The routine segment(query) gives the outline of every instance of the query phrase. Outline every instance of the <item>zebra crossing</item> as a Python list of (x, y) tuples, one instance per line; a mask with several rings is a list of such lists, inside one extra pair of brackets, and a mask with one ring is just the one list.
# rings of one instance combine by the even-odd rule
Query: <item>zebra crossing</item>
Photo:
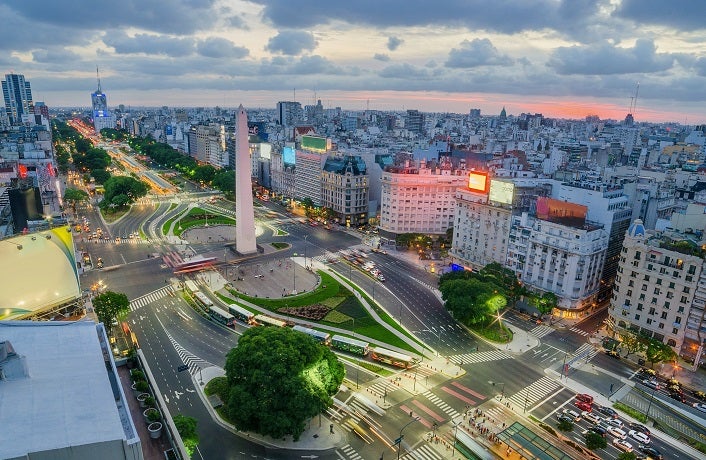
[(399, 389), (393, 382), (386, 380), (377, 381), (373, 384), (367, 388), (367, 389), (377, 397), (382, 398), (388, 396), (393, 392)]
[(509, 397), (510, 402), (517, 407), (530, 409), (536, 405), (540, 401), (550, 394), (561, 388), (561, 384), (550, 378), (545, 376), (534, 382), (524, 389)]
[(197, 374), (201, 369), (213, 366), (213, 364), (191, 353), (181, 346), (169, 333), (165, 328), (164, 330), (169, 340), (184, 364), (188, 366), (189, 373), (193, 376)]
[(448, 360), (460, 365), (471, 364), (512, 358), (512, 356), (500, 350), (490, 350), (492, 351), (477, 352), (450, 356)]
[(589, 336), (590, 334), (590, 333), (578, 328), (579, 327), (572, 327), (568, 330), (570, 330), (583, 336)]
[(148, 304), (156, 301), (170, 294), (173, 290), (171, 286), (166, 286), (132, 300), (129, 305), (130, 311), (135, 311), (144, 306)]
[(412, 451), (406, 453), (400, 457), (401, 459), (414, 460), (439, 460), (445, 458), (433, 449), (430, 444), (422, 444)]
[(578, 363), (583, 361), (587, 362), (591, 360), (598, 352), (596, 348), (590, 343), (585, 343), (580, 346), (574, 353), (575, 358), (576, 356)]
[(176, 268), (179, 264), (183, 263), (183, 259), (178, 251), (172, 251), (167, 253), (162, 256), (163, 262), (168, 266), (172, 268)]
[(541, 324), (535, 327), (528, 332), (538, 338), (540, 338), (550, 334), (556, 330), (546, 325)]
[(121, 241), (118, 243), (112, 238), (107, 240), (103, 238), (101, 239), (90, 239), (83, 238), (82, 241), (83, 243), (92, 244), (151, 244), (155, 242), (148, 239), (136, 238), (121, 238)]
[(339, 449), (345, 454), (345, 457), (339, 455), (342, 459), (346, 459), (347, 458), (353, 460), (364, 459), (361, 455), (357, 453), (355, 449), (348, 444)]
[(461, 414), (458, 412), (431, 391), (427, 391), (421, 394), (427, 398), (430, 402), (440, 409), (447, 415), (452, 419), (457, 417)]

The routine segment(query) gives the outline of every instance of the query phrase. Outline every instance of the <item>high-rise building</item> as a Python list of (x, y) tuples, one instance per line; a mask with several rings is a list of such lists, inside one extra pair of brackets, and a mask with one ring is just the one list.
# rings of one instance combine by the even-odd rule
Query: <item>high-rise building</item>
[(301, 104), (302, 103), (289, 101), (281, 101), (277, 103), (277, 111), (276, 115), (278, 124), (287, 127), (293, 126), (302, 121), (303, 117), (303, 110)]
[(424, 114), (416, 110), (407, 110), (405, 121), (405, 128), (409, 131), (418, 134), (424, 134), (424, 125), (425, 119)]
[(24, 75), (18, 74), (6, 74), (5, 78), (2, 82), (2, 87), (5, 107), (5, 111), (11, 125), (21, 124), (23, 115), (25, 116), (33, 114), (33, 103), (30, 82), (25, 80)]
[(100, 133), (101, 130), (107, 128), (115, 128), (115, 118), (108, 109), (107, 100), (107, 96), (102, 92), (100, 79), (97, 68), (96, 70), (97, 74), (97, 90), (91, 94), (92, 110), (93, 123), (96, 133)]

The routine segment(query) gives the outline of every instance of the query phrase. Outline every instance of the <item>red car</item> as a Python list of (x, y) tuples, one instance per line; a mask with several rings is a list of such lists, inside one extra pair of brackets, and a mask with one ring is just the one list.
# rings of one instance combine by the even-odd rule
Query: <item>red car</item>
[(575, 401), (574, 403), (576, 407), (582, 410), (583, 411), (590, 412), (588, 413), (592, 412), (592, 405), (586, 402), (580, 401)]
[(591, 395), (587, 394), (577, 394), (576, 397), (577, 400), (586, 403), (590, 404), (589, 405), (593, 403), (593, 398)]

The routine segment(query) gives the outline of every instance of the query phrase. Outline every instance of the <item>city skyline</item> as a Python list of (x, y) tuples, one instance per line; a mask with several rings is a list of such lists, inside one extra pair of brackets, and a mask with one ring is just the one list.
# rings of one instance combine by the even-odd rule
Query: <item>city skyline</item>
[[(492, 3), (473, 1), (360, 3), (264, 0), (248, 2), (154, 0), (134, 5), (108, 3), (98, 6), (83, 0), (41, 5), (2, 0), (0, 10), (7, 19), (0, 43), (2, 73), (21, 73), (31, 82), (35, 100), (42, 100), (51, 106), (90, 106), (90, 93), (96, 88), (95, 67), (99, 66), (103, 88), (113, 106), (176, 106), (273, 107), (278, 100), (294, 100), (310, 105), (320, 98), (326, 108), (389, 110), (418, 109), (423, 111), (467, 113), (470, 108), (480, 108), (483, 114), (498, 114), (504, 106), (509, 114), (540, 112), (549, 117), (582, 118), (589, 115), (622, 120), (634, 103), (635, 121), (672, 121), (688, 124), (705, 123), (706, 79), (706, 15), (696, 0), (679, 0), (665, 15), (662, 2), (630, 0), (570, 2), (547, 0), (531, 3), (515, 1)], [(640, 94), (634, 102), (638, 81)]]

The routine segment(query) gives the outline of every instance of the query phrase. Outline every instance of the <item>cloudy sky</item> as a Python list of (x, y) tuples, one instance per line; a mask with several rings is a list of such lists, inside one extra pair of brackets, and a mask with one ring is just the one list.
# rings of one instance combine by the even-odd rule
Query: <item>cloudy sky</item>
[(414, 108), (426, 111), (466, 112), (471, 108), (480, 108), (484, 114), (496, 114), (504, 105), (509, 113), (540, 112), (546, 116), (583, 117), (588, 114), (623, 119), (640, 82), (635, 114), (637, 120), (672, 121), (691, 124), (706, 122), (706, 9), (703, 0), (257, 0), (92, 0), (0, 0), (0, 73), (23, 73), (31, 82), (35, 100), (43, 100), (50, 106), (90, 105), (90, 92), (96, 88), (95, 67), (100, 67), (102, 85), (110, 105), (224, 106), (273, 107), (278, 100), (297, 100), (307, 105), (320, 98), (325, 107), (390, 110)]

